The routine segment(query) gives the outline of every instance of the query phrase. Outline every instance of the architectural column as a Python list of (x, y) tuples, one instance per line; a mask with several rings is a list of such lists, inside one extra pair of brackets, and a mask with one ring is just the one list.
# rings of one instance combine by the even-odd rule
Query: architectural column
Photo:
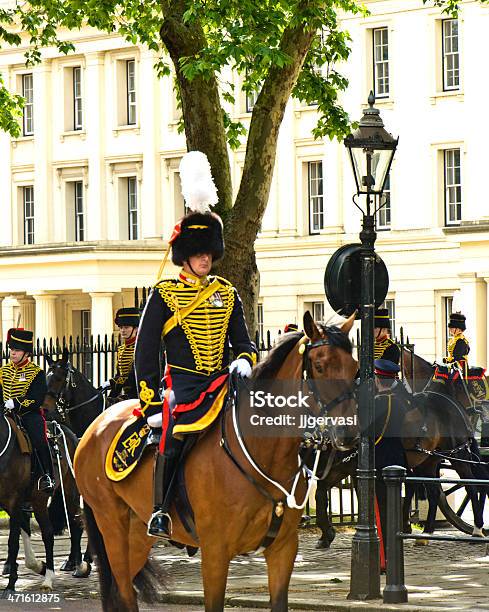
[(20, 327), (23, 327), (28, 330), (34, 330), (36, 321), (36, 303), (34, 299), (30, 297), (23, 297), (17, 298), (20, 310)]
[(105, 178), (105, 166), (104, 162), (106, 133), (107, 126), (105, 125), (106, 115), (100, 111), (105, 107), (104, 70), (104, 53), (96, 52), (86, 54), (86, 71), (85, 79), (86, 87), (91, 93), (84, 97), (84, 123), (90, 122), (90, 128), (86, 130), (88, 158), (88, 175), (85, 182), (86, 192), (87, 240), (96, 240), (107, 239), (107, 212)]
[(56, 301), (58, 296), (54, 294), (42, 293), (33, 294), (35, 301), (35, 338), (41, 341), (45, 338), (48, 342), (51, 337), (54, 341), (57, 335), (56, 328)]
[(469, 364), (476, 366), (486, 367), (487, 363), (487, 324), (487, 285), (483, 278), (479, 278), (476, 273), (473, 272), (459, 273), (460, 285), (460, 307), (467, 320), (467, 336), (470, 342)]
[(95, 340), (98, 335), (102, 337), (106, 334), (110, 337), (113, 331), (114, 322), (113, 321), (113, 309), (112, 300), (114, 293), (110, 292), (91, 292), (90, 294), (92, 303), (91, 314), (91, 331)]

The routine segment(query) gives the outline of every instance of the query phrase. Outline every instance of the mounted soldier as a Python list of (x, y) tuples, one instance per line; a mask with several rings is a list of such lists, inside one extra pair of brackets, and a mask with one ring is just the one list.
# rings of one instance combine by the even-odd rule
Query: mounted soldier
[(54, 484), (51, 458), (46, 433), (46, 424), (41, 408), (47, 392), (46, 376), (43, 370), (30, 360), (33, 350), (33, 331), (17, 328), (13, 328), (8, 331), (7, 340), (10, 356), (10, 361), (0, 369), (1, 400), (4, 404), (5, 408), (19, 418), (21, 424), (26, 431), (32, 444), (41, 472), (38, 482), (38, 489), (49, 493), (53, 492)]
[(110, 388), (109, 400), (113, 403), (127, 399), (137, 399), (138, 397), (134, 367), (134, 355), (140, 320), (139, 308), (133, 307), (131, 308), (121, 308), (116, 312), (115, 323), (119, 328), (120, 334), (123, 341), (121, 345), (117, 348), (117, 352), (115, 370), (115, 376), (101, 385), (102, 389)]
[(448, 324), (448, 329), (450, 337), (447, 347), (447, 356), (443, 359), (444, 363), (457, 367), (461, 372), (464, 378), (467, 378), (468, 366), (468, 355), (470, 351), (470, 345), (464, 334), (466, 327), (466, 317), (459, 312), (450, 313), (450, 318)]
[[(212, 264), (220, 259), (224, 253), (223, 226), (220, 217), (210, 211), (210, 206), (217, 204), (217, 195), (206, 156), (199, 152), (191, 152), (184, 156), (180, 165), (182, 191), (189, 212), (174, 229), (170, 242), (173, 263), (182, 268), (177, 278), (157, 282), (151, 293), (143, 313), (136, 347), (135, 362), (136, 375), (142, 408), (150, 426), (155, 427), (162, 426), (162, 436), (154, 474), (154, 510), (148, 525), (148, 535), (170, 538), (172, 527), (169, 513), (173, 478), (181, 458), (185, 438), (208, 428), (218, 416), (227, 396), (228, 374), (235, 371), (239, 376), (249, 377), (256, 359), (256, 349), (249, 336), (239, 295), (230, 282), (217, 276), (209, 276)], [(160, 397), (161, 368), (160, 363), (160, 347), (162, 338), (165, 350), (164, 391)], [(230, 346), (236, 357), (228, 369)], [(153, 405), (155, 399), (161, 399), (158, 406)]]
[(391, 324), (387, 308), (380, 308), (375, 311), (374, 328), (374, 359), (379, 359), (388, 360), (398, 365), (400, 361), (400, 350), (398, 346), (391, 338)]

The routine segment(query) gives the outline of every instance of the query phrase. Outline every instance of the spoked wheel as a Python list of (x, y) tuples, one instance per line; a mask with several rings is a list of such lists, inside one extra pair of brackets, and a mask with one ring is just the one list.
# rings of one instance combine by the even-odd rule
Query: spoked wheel
[[(464, 485), (454, 483), (441, 485), (440, 496), (438, 505), (441, 511), (449, 523), (459, 530), (467, 534), (472, 535), (474, 528), (474, 522), (470, 498), (464, 486)], [(480, 491), (478, 493), (479, 501), (484, 496), (484, 492)], [(489, 529), (482, 529), (485, 536), (489, 536)], [(450, 478), (457, 473), (449, 469)]]

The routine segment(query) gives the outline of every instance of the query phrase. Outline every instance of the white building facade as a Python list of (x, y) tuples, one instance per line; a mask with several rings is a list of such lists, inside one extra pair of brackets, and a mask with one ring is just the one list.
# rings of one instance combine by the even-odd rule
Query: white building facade
[[(67, 57), (46, 49), (40, 66), (25, 68), (22, 49), (0, 50), (0, 69), (11, 89), (26, 96), (22, 136), (16, 139), (0, 134), (0, 167), (2, 223), (0, 227), (0, 292), (3, 332), (19, 320), (41, 337), (111, 333), (115, 308), (133, 304), (133, 288), (152, 284), (172, 228), (184, 211), (177, 170), (185, 145), (184, 136), (177, 133), (178, 113), (171, 77), (156, 79), (153, 53), (89, 28), (69, 35), (77, 51)], [(444, 353), (447, 316), (452, 308), (466, 313), (472, 363), (486, 366), (488, 353), (489, 203), (485, 190), (485, 124), (483, 111), (489, 87), (480, 70), (489, 54), (489, 8), (471, 0), (464, 1), (457, 21), (418, 0), (371, 0), (366, 3), (372, 14), (366, 18), (345, 16), (344, 23), (352, 38), (352, 55), (343, 69), (351, 84), (342, 102), (354, 120), (359, 118), (372, 88), (387, 129), (400, 138), (390, 177), (386, 208), (379, 213), (377, 249), (390, 269), (389, 303), (397, 331), (402, 324), (419, 353), (430, 359)], [(256, 246), (261, 279), (260, 328), (275, 333), (287, 323), (301, 322), (305, 309), (313, 310), (317, 320), (332, 315), (324, 297), (323, 276), (329, 256), (342, 244), (358, 241), (361, 216), (353, 204), (354, 180), (343, 144), (312, 139), (311, 131), (317, 119), (316, 110), (291, 99), (281, 129), (270, 199)], [(247, 124), (253, 100), (241, 95), (230, 112)], [(242, 171), (245, 144), (230, 156), (236, 188)]]

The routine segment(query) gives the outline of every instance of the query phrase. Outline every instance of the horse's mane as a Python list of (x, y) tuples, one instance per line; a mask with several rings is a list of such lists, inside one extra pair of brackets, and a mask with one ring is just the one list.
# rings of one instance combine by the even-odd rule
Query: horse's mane
[(258, 380), (270, 379), (274, 377), (282, 365), (285, 359), (292, 349), (304, 335), (302, 332), (288, 332), (283, 336), (269, 352), (265, 358), (257, 364), (253, 370), (252, 378)]
[[(253, 370), (252, 378), (258, 380), (270, 379), (275, 376), (289, 353), (299, 340), (306, 335), (302, 332), (288, 332), (277, 343), (268, 354)], [(344, 333), (336, 326), (327, 326), (319, 324), (320, 329), (331, 345), (352, 354), (352, 345), (348, 335)]]

